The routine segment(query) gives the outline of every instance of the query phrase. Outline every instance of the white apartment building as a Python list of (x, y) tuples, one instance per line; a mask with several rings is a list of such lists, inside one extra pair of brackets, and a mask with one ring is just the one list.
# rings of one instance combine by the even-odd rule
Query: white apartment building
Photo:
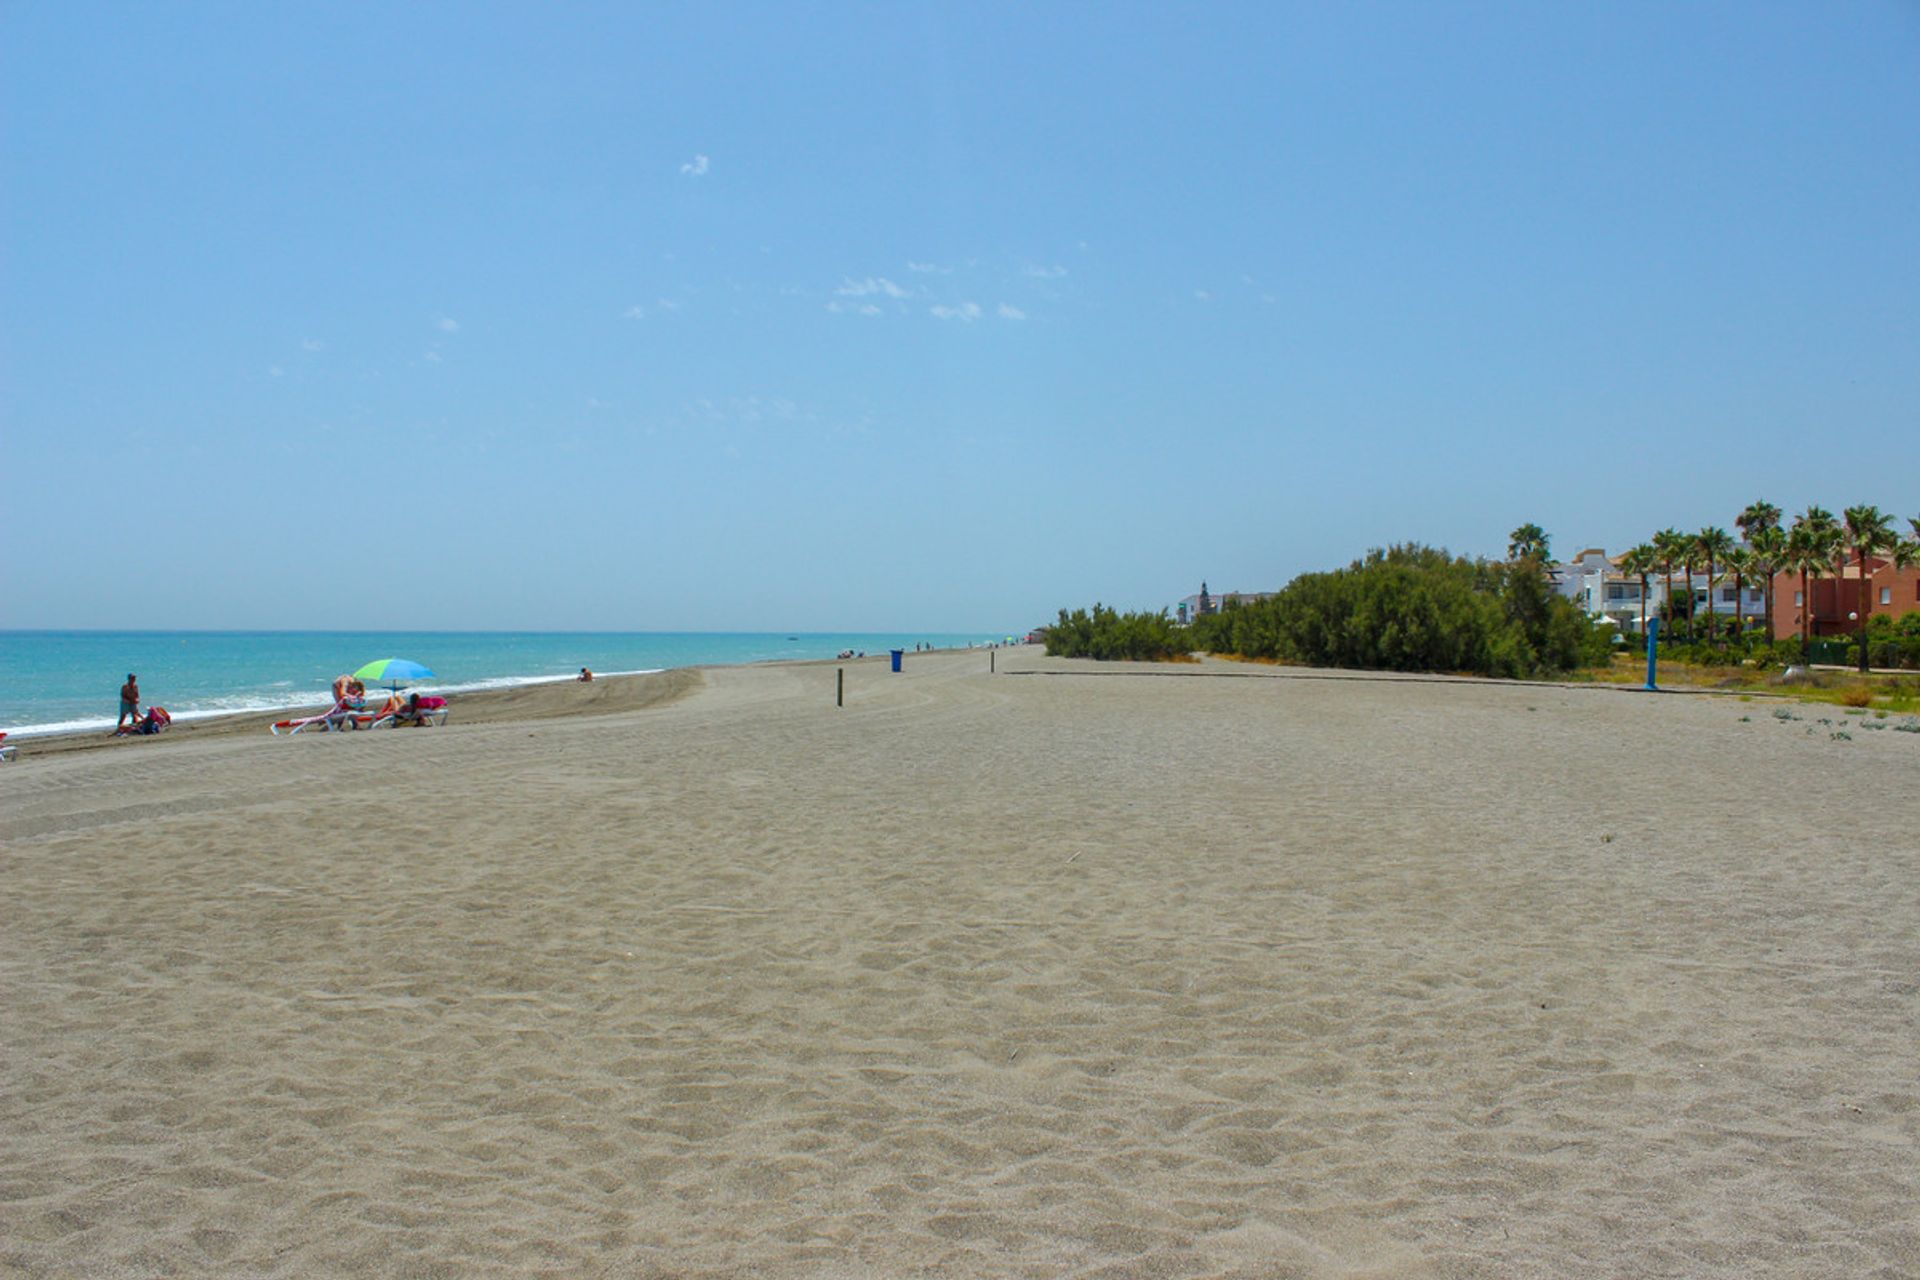
[[(1550, 570), (1557, 588), (1593, 618), (1610, 620), (1624, 632), (1638, 633), (1642, 614), (1642, 585), (1638, 576), (1620, 572), (1617, 557), (1608, 557), (1603, 548), (1591, 548)], [(1730, 578), (1718, 575), (1710, 590), (1705, 572), (1692, 574), (1695, 613), (1733, 617), (1743, 613), (1754, 626), (1764, 622), (1765, 580), (1750, 582), (1738, 589)], [(1666, 601), (1667, 576), (1658, 573), (1648, 576), (1644, 613), (1649, 618), (1658, 616)], [(1686, 575), (1677, 572), (1674, 579), (1675, 591), (1686, 590)]]

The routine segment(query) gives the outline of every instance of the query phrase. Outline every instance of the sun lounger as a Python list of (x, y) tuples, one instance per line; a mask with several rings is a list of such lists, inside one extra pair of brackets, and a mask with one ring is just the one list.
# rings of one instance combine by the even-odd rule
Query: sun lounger
[(336, 703), (330, 710), (316, 715), (275, 722), (269, 729), (275, 736), (290, 736), (305, 731), (331, 732), (373, 727), (377, 717), (363, 709), (350, 707), (343, 703)]
[(13, 759), (17, 754), (17, 747), (5, 744), (5, 740), (8, 735), (4, 732), (0, 732), (0, 762)]
[[(421, 724), (428, 726), (437, 726), (446, 723), (449, 708), (445, 697), (432, 696), (419, 698), (418, 714)], [(408, 714), (407, 706), (403, 705), (374, 719), (371, 728), (408, 727), (408, 722), (405, 718)]]

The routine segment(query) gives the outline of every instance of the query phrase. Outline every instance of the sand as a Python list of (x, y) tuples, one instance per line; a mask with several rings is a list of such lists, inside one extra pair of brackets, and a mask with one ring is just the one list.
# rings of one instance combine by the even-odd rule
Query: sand
[(22, 758), (0, 774), (0, 1274), (34, 1276), (1912, 1277), (1920, 1272), (1920, 736), (1772, 717), (1773, 703), (1471, 682), (1367, 680), (1235, 666), (1097, 667), (1018, 650), (924, 657), (848, 663), (848, 705), (833, 706), (834, 663), (655, 676), (651, 688), (529, 691), (495, 723), (457, 711), (446, 729), (273, 739), (256, 729)]

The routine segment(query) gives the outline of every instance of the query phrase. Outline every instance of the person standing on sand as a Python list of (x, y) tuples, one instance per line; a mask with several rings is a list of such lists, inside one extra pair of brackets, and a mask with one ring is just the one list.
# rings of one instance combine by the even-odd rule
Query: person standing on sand
[(139, 705), (140, 697), (136, 674), (130, 672), (120, 691), (120, 708), (115, 733), (119, 733), (121, 728), (131, 719), (137, 726), (140, 719)]

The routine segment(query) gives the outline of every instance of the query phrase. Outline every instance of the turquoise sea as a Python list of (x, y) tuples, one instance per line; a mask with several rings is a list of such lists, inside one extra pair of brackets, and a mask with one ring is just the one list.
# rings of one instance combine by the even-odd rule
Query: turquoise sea
[(452, 693), (572, 678), (583, 665), (600, 675), (636, 673), (684, 666), (830, 658), (847, 649), (872, 655), (923, 644), (945, 649), (984, 645), (1008, 638), (984, 633), (620, 633), (0, 631), (0, 729), (18, 735), (112, 727), (118, 710), (118, 690), (128, 673), (137, 673), (144, 705), (161, 704), (178, 719), (326, 705), (332, 678), (379, 658), (406, 657), (433, 669), (436, 677), (415, 686), (425, 692)]

